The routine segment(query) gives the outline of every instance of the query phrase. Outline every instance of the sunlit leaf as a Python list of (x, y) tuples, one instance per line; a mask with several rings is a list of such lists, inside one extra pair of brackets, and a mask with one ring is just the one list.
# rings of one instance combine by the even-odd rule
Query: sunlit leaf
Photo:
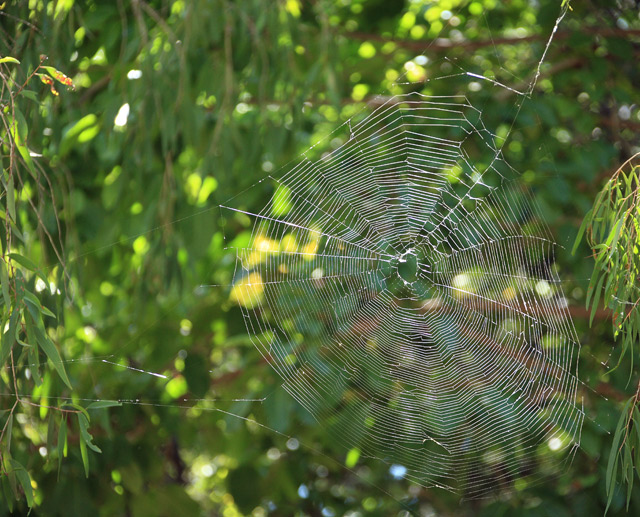
[(65, 384), (70, 388), (72, 388), (71, 383), (68, 377), (60, 355), (56, 347), (46, 334), (38, 328), (35, 328), (35, 333), (37, 341), (39, 345), (52, 363), (54, 367)]
[(20, 254), (16, 253), (9, 253), (8, 256), (13, 260), (25, 268), (36, 273), (46, 284), (47, 280), (45, 275), (40, 270), (36, 264), (26, 257)]

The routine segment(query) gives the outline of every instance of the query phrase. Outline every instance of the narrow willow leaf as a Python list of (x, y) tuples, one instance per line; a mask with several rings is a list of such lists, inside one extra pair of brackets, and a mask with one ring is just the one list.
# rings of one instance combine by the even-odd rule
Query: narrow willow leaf
[(606, 243), (610, 246), (609, 257), (612, 257), (617, 250), (617, 246), (619, 239), (621, 231), (623, 227), (625, 221), (624, 217), (619, 219), (616, 225), (612, 230), (610, 235)]
[(2, 489), (4, 497), (4, 501), (6, 501), (8, 507), (9, 513), (13, 513), (13, 499), (11, 492), (11, 486), (8, 478), (11, 474), (8, 476), (0, 476), (2, 484)]
[(56, 347), (46, 334), (39, 328), (34, 329), (37, 342), (52, 363), (54, 367), (65, 384), (70, 388), (72, 388), (70, 381), (65, 370), (64, 364)]
[(615, 491), (616, 486), (615, 481), (615, 471), (617, 471), (618, 461), (617, 447), (613, 449), (610, 455), (609, 461), (607, 469), (606, 485), (607, 497), (607, 503), (604, 514), (606, 515), (612, 501)]
[(623, 463), (626, 470), (625, 474), (627, 486), (627, 498), (626, 505), (628, 510), (633, 487), (634, 478), (634, 474), (633, 461), (631, 453), (631, 447), (630, 443), (626, 443), (624, 447), (624, 458)]
[(63, 408), (67, 408), (72, 409), (77, 411), (85, 416), (88, 422), (90, 422), (90, 416), (88, 412), (85, 408), (78, 404), (71, 402), (67, 402), (62, 405)]
[(37, 347), (31, 345), (29, 348), (28, 354), (30, 366), (30, 370), (33, 377), (35, 383), (38, 387), (42, 385), (42, 379), (40, 373), (40, 362)]
[(40, 308), (40, 312), (44, 315), (52, 318), (57, 319), (56, 315), (53, 312), (43, 305), (40, 305), (39, 308)]
[[(632, 372), (633, 374), (634, 358), (634, 354), (632, 349), (631, 351), (632, 344), (631, 342), (625, 339), (624, 345), (627, 350), (630, 350), (631, 354), (630, 355), (630, 360), (631, 358), (630, 364), (629, 375), (627, 385), (631, 382)], [(630, 334), (629, 333), (625, 333), (625, 337), (626, 337)]]
[[(37, 314), (39, 313), (55, 318), (55, 315), (48, 309), (41, 304), (39, 299), (32, 293), (26, 290), (23, 295), (24, 301), (29, 305), (30, 311), (34, 317), (34, 319), (37, 319)], [(33, 312), (35, 309), (36, 313)]]
[(25, 97), (30, 100), (36, 102), (40, 106), (40, 102), (36, 92), (30, 90), (24, 89), (20, 91), (20, 95)]
[(89, 422), (86, 417), (82, 412), (77, 414), (80, 433), (81, 439), (85, 442), (88, 447), (95, 452), (100, 453), (102, 452), (100, 448), (93, 443), (93, 438), (89, 431)]
[(12, 221), (16, 222), (15, 194), (15, 189), (12, 176), (8, 176), (6, 180), (6, 199), (7, 207), (10, 217)]
[(7, 422), (6, 435), (6, 450), (10, 453), (12, 438), (13, 418), (13, 414), (10, 414)]
[(10, 463), (15, 474), (19, 482), (22, 487), (27, 501), (27, 505), (31, 508), (34, 504), (33, 495), (33, 490), (30, 477), (27, 471), (16, 459), (10, 458)]
[[(605, 276), (607, 277), (606, 282), (604, 288), (604, 294), (605, 292), (604, 299), (607, 300), (612, 300), (613, 298), (613, 294), (610, 290), (612, 282), (616, 279), (615, 275), (610, 275)], [(615, 300), (614, 302), (611, 303), (615, 303)]]
[(578, 231), (572, 251), (572, 255), (576, 255), (575, 254), (579, 245), (582, 240), (585, 231), (587, 227), (591, 222), (592, 210), (590, 210), (586, 215)]
[[(16, 475), (13, 469), (8, 470), (8, 479), (11, 490), (14, 494), (14, 498), (17, 499), (19, 498), (19, 494), (18, 490), (17, 481)], [(9, 463), (10, 456), (8, 456), (7, 459), (7, 470), (10, 466), (10, 461)]]
[(603, 201), (608, 195), (608, 189), (611, 187), (609, 182), (602, 191), (597, 196), (592, 209), (592, 214), (594, 215), (593, 220), (595, 222), (599, 222), (601, 219), (601, 209), (603, 206)]
[(635, 444), (636, 445), (634, 449), (635, 453), (635, 467), (637, 472), (640, 468), (640, 413), (636, 405), (633, 410), (633, 425), (635, 432), (636, 437)]
[(67, 424), (66, 419), (63, 415), (59, 429), (58, 434), (57, 450), (58, 456), (58, 480), (59, 477), (63, 456), (65, 456), (66, 451), (67, 433)]
[(601, 273), (601, 269), (600, 264), (596, 261), (593, 272), (591, 276), (586, 295), (585, 306), (588, 308), (590, 305), (591, 298), (592, 298), (595, 291), (595, 287), (599, 279)]
[(606, 491), (609, 496), (609, 503), (612, 499), (615, 488), (615, 474), (617, 470), (619, 451), (623, 434), (626, 429), (626, 421), (628, 414), (629, 407), (633, 400), (632, 396), (625, 404), (618, 421), (611, 446), (607, 467), (605, 480), (606, 482)]
[(39, 304), (39, 300), (31, 293), (27, 289), (23, 293), (23, 300), (28, 310), (32, 317), (34, 323), (38, 326), (42, 324), (42, 320), (40, 315)]
[(20, 64), (20, 61), (17, 59), (13, 57), (9, 56), (5, 56), (5, 57), (0, 58), (0, 63), (9, 63)]
[(28, 270), (35, 272), (47, 285), (47, 279), (45, 275), (39, 270), (38, 266), (29, 259), (28, 258), (16, 253), (9, 253), (8, 256), (13, 260)]
[(37, 173), (30, 152), (27, 146), (28, 134), (28, 125), (25, 118), (19, 109), (16, 104), (12, 104), (14, 117), (9, 127), (14, 144), (28, 169), (37, 177)]
[(79, 442), (80, 450), (86, 477), (87, 479), (89, 476), (89, 459), (86, 444), (84, 440), (80, 440)]
[(590, 315), (590, 319), (589, 321), (591, 327), (595, 314), (597, 310), (602, 288), (602, 284), (606, 276), (602, 275), (599, 280), (596, 288), (593, 294), (591, 314)]
[(16, 332), (21, 313), (20, 309), (15, 308), (10, 318), (8, 331), (2, 335), (2, 345), (0, 351), (0, 364), (4, 364), (9, 356), (12, 348), (16, 340)]
[(11, 302), (9, 288), (9, 282), (8, 273), (5, 261), (2, 259), (0, 259), (0, 280), (2, 283), (2, 292), (7, 312), (11, 306)]

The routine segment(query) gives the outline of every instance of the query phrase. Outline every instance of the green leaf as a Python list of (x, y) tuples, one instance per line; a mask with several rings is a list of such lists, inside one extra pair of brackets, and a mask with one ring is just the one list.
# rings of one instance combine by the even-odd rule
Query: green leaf
[(640, 412), (636, 406), (633, 410), (633, 426), (636, 433), (636, 445), (635, 449), (636, 457), (635, 459), (636, 469), (640, 469)]
[(572, 255), (574, 256), (581, 241), (586, 228), (591, 221), (592, 210), (590, 210), (585, 216), (579, 229), (576, 238), (572, 251)]
[(26, 89), (23, 89), (20, 93), (20, 94), (28, 99), (40, 104), (40, 102), (37, 95), (34, 91)]
[(100, 409), (112, 407), (118, 407), (122, 406), (122, 402), (111, 400), (102, 400), (93, 402), (87, 406), (86, 410)]
[(0, 259), (0, 280), (2, 284), (2, 293), (7, 311), (8, 311), (11, 305), (10, 293), (9, 288), (9, 284), (8, 273), (5, 261), (2, 259)]
[(7, 207), (11, 220), (15, 222), (16, 220), (15, 197), (15, 189), (12, 176), (8, 175), (7, 174), (6, 181), (3, 177), (3, 182), (5, 185), (6, 191)]
[(71, 389), (72, 387), (60, 355), (56, 347), (46, 334), (40, 329), (36, 327), (34, 330), (35, 331), (36, 339), (38, 343), (49, 359), (65, 384)]
[(63, 456), (66, 456), (67, 440), (67, 424), (66, 419), (63, 415), (59, 429), (58, 434), (57, 450), (58, 456), (58, 480), (59, 477)]
[(18, 323), (20, 318), (21, 312), (18, 308), (15, 308), (10, 318), (9, 323), (9, 327), (6, 333), (2, 334), (2, 345), (0, 353), (0, 364), (4, 364), (10, 354), (12, 348), (16, 340), (16, 332)]
[(87, 450), (86, 445), (84, 440), (80, 440), (79, 442), (80, 450), (86, 477), (87, 479), (89, 476), (89, 459)]
[[(25, 243), (25, 239), (22, 233), (14, 221), (10, 221), (11, 231), (12, 231), (12, 235), (16, 236), (22, 243)], [(4, 213), (0, 212), (0, 217), (4, 216)]]
[(39, 270), (38, 266), (29, 259), (28, 258), (16, 253), (9, 253), (8, 256), (13, 260), (14, 260), (28, 270), (36, 273), (46, 284), (47, 280), (46, 276)]
[(26, 307), (31, 315), (33, 320), (37, 325), (42, 324), (42, 320), (40, 314), (40, 303), (38, 299), (32, 293), (25, 289), (22, 298), (25, 302)]
[(13, 103), (14, 118), (10, 126), (10, 130), (14, 143), (26, 165), (33, 174), (37, 176), (37, 172), (33, 163), (30, 152), (27, 146), (28, 130), (28, 126), (26, 120), (17, 106)]
[(13, 497), (11, 491), (11, 485), (9, 479), (13, 474), (12, 472), (7, 476), (0, 476), (0, 478), (2, 481), (2, 488), (4, 497), (4, 501), (6, 501), (10, 514), (13, 513)]
[(10, 414), (7, 422), (6, 435), (6, 444), (7, 452), (11, 453), (10, 452), (11, 445), (12, 439), (13, 416), (13, 414), (14, 413)]
[[(15, 499), (19, 499), (19, 494), (17, 485), (17, 481), (16, 474), (12, 468), (8, 472), (8, 479), (10, 487)], [(7, 456), (7, 470), (10, 466), (9, 462), (10, 456)]]
[(596, 312), (597, 310), (600, 297), (603, 283), (606, 275), (602, 275), (600, 278), (593, 294), (592, 306), (589, 323), (591, 327)]
[(600, 269), (598, 261), (596, 262), (593, 272), (591, 276), (586, 295), (585, 306), (588, 308), (590, 305), (590, 301), (593, 295), (597, 281), (598, 281), (600, 273)]
[(610, 246), (610, 250), (608, 255), (610, 259), (617, 250), (617, 244), (619, 240), (620, 235), (625, 219), (624, 217), (619, 219), (616, 225), (612, 230), (606, 242), (606, 244)]
[(0, 63), (11, 63), (20, 64), (20, 61), (10, 56), (6, 56), (1, 58), (0, 59)]
[(31, 480), (28, 472), (16, 459), (10, 458), (9, 460), (11, 464), (13, 470), (19, 482), (22, 487), (29, 507), (33, 507), (34, 503), (33, 496), (33, 489), (31, 484)]
[(100, 448), (96, 446), (93, 442), (93, 438), (89, 432), (89, 421), (86, 417), (84, 413), (78, 413), (77, 415), (81, 438), (89, 448), (95, 452), (100, 453), (102, 452)]
[(611, 448), (611, 450), (607, 467), (606, 481), (607, 503), (605, 510), (605, 516), (612, 501), (616, 486), (615, 481), (615, 472), (617, 471), (618, 459), (618, 451), (617, 446)]
[(51, 317), (55, 319), (57, 319), (56, 315), (50, 310), (48, 308), (41, 304), (39, 307), (41, 313), (49, 317)]
[(39, 356), (37, 348), (38, 347), (30, 346), (28, 352), (29, 361), (30, 365), (31, 372), (36, 386), (42, 386), (42, 379), (40, 373), (40, 365)]
[(80, 413), (84, 415), (89, 423), (90, 421), (90, 416), (86, 409), (82, 406), (78, 404), (71, 402), (67, 402), (62, 405), (63, 408), (68, 408), (76, 410)]
[(623, 434), (626, 434), (626, 424), (632, 402), (634, 402), (634, 397), (630, 397), (626, 402), (621, 412), (616, 428), (611, 446), (607, 467), (605, 481), (606, 492), (608, 497), (605, 516), (611, 503), (615, 492), (616, 487), (615, 476), (617, 471), (620, 454), (620, 450)]
[(34, 310), (47, 316), (51, 317), (56, 318), (54, 314), (48, 309), (41, 304), (39, 299), (32, 293), (26, 290), (24, 291), (23, 298), (33, 310), (30, 311), (34, 317), (34, 319), (37, 319), (36, 314), (32, 311)]
[(626, 470), (625, 474), (627, 486), (627, 500), (626, 504), (628, 510), (633, 487), (634, 478), (633, 461), (631, 453), (631, 447), (629, 443), (625, 443), (624, 448), (623, 468)]

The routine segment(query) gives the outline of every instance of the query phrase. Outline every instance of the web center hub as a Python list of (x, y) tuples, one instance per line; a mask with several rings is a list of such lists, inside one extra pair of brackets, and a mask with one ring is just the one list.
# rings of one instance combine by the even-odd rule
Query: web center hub
[(397, 258), (396, 268), (398, 276), (407, 283), (412, 283), (416, 281), (418, 277), (419, 271), (418, 257), (414, 249), (409, 249), (399, 256)]

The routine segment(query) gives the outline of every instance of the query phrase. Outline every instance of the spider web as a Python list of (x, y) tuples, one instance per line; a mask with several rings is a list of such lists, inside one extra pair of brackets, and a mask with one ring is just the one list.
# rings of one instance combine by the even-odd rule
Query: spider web
[(232, 207), (224, 207), (251, 218), (251, 237), (244, 243), (236, 239), (237, 264), (232, 295), (242, 308), (245, 324), (255, 346), (283, 380), (283, 388), (346, 446), (359, 448), (363, 454), (406, 468), (406, 476), (422, 485), (443, 487), (475, 498), (500, 485), (537, 472), (539, 465), (556, 463), (578, 447), (584, 411), (576, 403), (579, 344), (553, 264), (555, 243), (531, 197), (516, 180), (518, 173), (506, 163), (495, 143), (499, 140), (483, 125), (481, 114), (465, 97), (432, 97), (415, 93), (391, 97), (361, 120), (351, 120), (343, 129), (349, 131), (337, 148), (314, 159), (312, 148), (295, 167), (280, 176), (267, 177), (274, 192), (271, 202), (255, 212)]
[[(236, 251), (236, 268), (231, 293), (242, 309), (247, 330), (256, 348), (283, 380), (283, 388), (345, 447), (358, 447), (364, 455), (406, 469), (406, 477), (424, 486), (437, 486), (475, 498), (516, 479), (554, 472), (579, 446), (584, 412), (577, 402), (579, 344), (553, 263), (556, 245), (533, 200), (518, 181), (519, 174), (505, 160), (500, 150), (505, 141), (484, 127), (480, 110), (465, 96), (437, 97), (416, 93), (385, 98), (371, 114), (358, 114), (332, 134), (333, 151), (319, 154), (320, 145), (312, 147), (295, 167), (280, 175), (272, 175), (250, 188), (260, 195), (270, 188), (273, 200), (256, 211), (238, 195), (224, 208), (236, 215), (227, 218), (227, 241)], [(567, 9), (558, 18), (526, 94), (471, 71), (451, 75), (483, 80), (518, 95), (515, 119), (525, 99), (533, 90), (552, 38)], [(136, 343), (134, 338), (108, 356), (82, 359), (157, 377), (164, 375), (114, 362)], [(291, 437), (254, 420), (218, 408), (199, 406), (216, 399), (197, 399), (199, 407), (253, 423), (282, 436)], [(124, 404), (164, 405), (153, 399), (118, 400)], [(261, 402), (265, 399), (238, 398), (229, 401)], [(235, 227), (241, 233), (235, 240), (229, 238)], [(250, 237), (242, 237), (248, 220)], [(166, 406), (190, 409), (186, 403)], [(189, 217), (210, 213), (210, 208)]]

